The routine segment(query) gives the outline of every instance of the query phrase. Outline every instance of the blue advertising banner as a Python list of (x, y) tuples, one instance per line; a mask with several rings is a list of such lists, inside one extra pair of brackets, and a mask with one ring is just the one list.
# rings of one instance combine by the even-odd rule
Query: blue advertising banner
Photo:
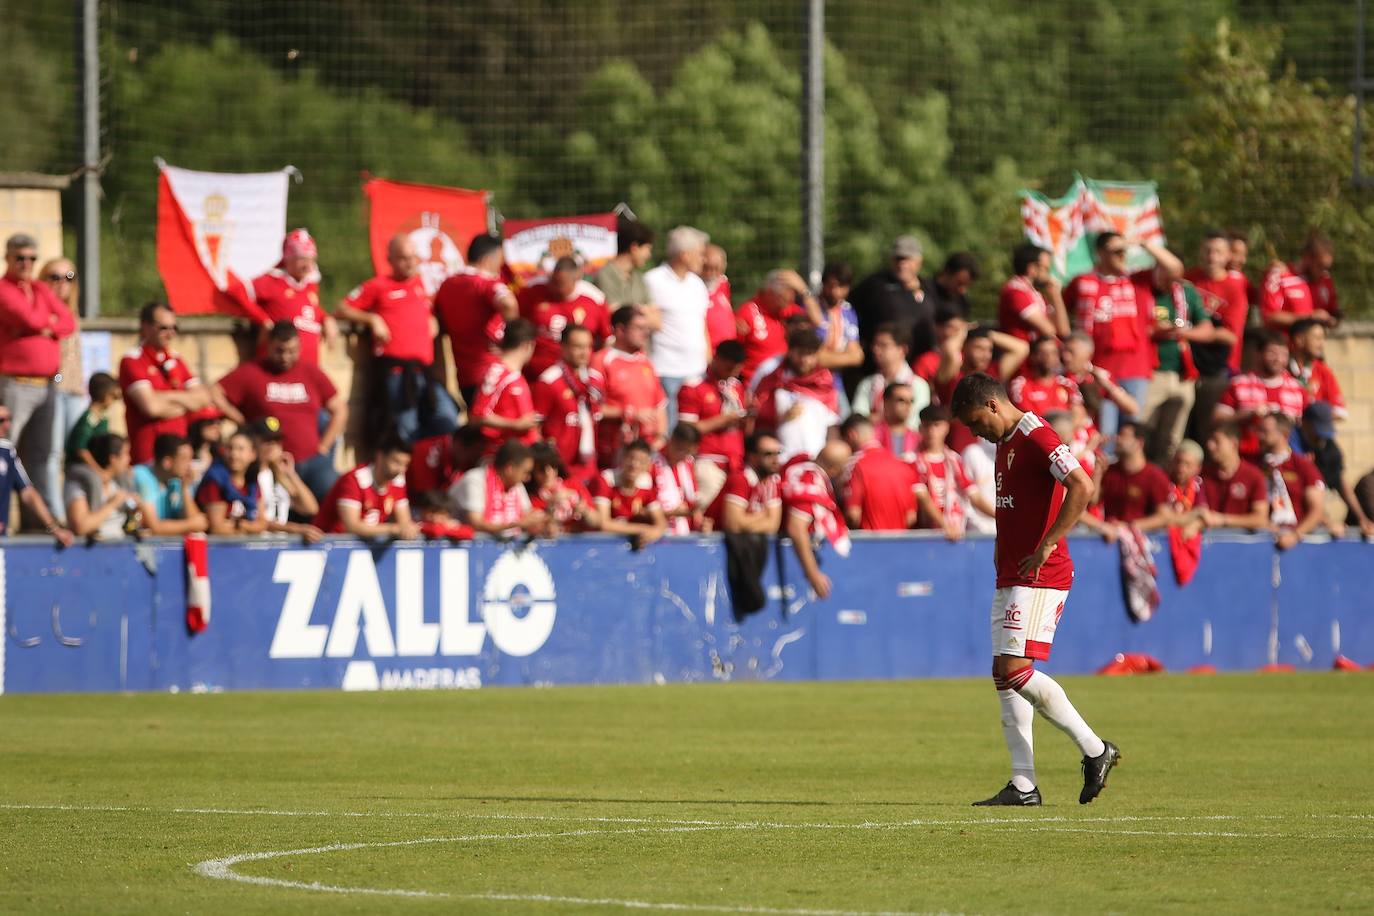
[[(211, 541), (211, 623), (206, 631), (191, 637), (185, 627), (185, 567), (180, 541), (84, 546), (61, 551), (38, 541), (11, 541), (2, 549), (0, 687), (8, 692), (285, 689), (424, 689), (512, 685), (981, 676), (988, 672), (993, 543), (979, 538), (955, 544), (918, 536), (857, 537), (850, 557), (823, 556), (836, 589), (826, 601), (811, 595), (789, 544), (778, 542), (765, 577), (769, 604), (742, 622), (733, 619), (722, 540), (710, 537), (669, 539), (636, 553), (621, 539), (590, 536), (518, 546), (499, 543), (370, 545), (342, 539), (307, 547), (280, 541)], [(1116, 548), (1086, 537), (1071, 542), (1078, 573), (1047, 669), (1090, 673), (1121, 652), (1148, 652), (1174, 671), (1206, 663), (1221, 669), (1254, 669), (1272, 660), (1327, 669), (1337, 652), (1374, 662), (1374, 613), (1361, 577), (1374, 548), (1358, 542), (1303, 544), (1280, 556), (1265, 537), (1209, 540), (1195, 580), (1183, 589), (1174, 584), (1166, 550), (1159, 550), (1161, 607), (1151, 622), (1136, 624), (1125, 613)]]

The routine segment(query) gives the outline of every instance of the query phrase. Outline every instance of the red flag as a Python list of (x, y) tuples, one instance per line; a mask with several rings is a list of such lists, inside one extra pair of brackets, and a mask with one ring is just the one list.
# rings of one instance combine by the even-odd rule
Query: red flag
[(388, 273), (387, 247), (391, 238), (400, 232), (408, 234), (417, 247), (421, 261), (420, 273), (431, 297), (444, 279), (464, 267), (464, 255), (472, 238), (487, 231), (487, 192), (369, 178), (362, 187), (369, 201), (369, 235), (374, 269), (379, 276)]
[(171, 307), (180, 314), (224, 313), (245, 316), (262, 323), (271, 321), (248, 292), (247, 284), (256, 276), (269, 270), (278, 261), (284, 233), (288, 172), (242, 174), (198, 172), (161, 165), (159, 178), (157, 213), (157, 264)]
[(205, 533), (190, 533), (184, 537), (184, 546), (186, 565), (186, 623), (188, 632), (192, 635), (202, 632), (208, 627), (211, 615), (210, 586), (208, 563), (208, 544)]

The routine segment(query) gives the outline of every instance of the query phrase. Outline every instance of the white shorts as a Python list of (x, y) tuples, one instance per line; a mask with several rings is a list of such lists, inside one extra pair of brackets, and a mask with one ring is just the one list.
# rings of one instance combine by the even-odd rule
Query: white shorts
[(1062, 614), (1069, 592), (1065, 591), (1024, 586), (999, 587), (995, 592), (991, 609), (991, 637), (993, 654), (1013, 656), (1041, 660), (1048, 659), (1057, 625)]

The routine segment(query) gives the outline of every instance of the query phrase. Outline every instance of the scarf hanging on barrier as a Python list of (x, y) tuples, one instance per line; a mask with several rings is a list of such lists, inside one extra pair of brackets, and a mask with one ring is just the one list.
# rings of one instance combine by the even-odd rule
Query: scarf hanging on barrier
[(1151, 619), (1160, 602), (1156, 580), (1157, 570), (1152, 558), (1150, 545), (1144, 534), (1133, 525), (1121, 525), (1120, 530), (1119, 545), (1121, 561), (1121, 580), (1127, 612), (1134, 622), (1142, 623)]

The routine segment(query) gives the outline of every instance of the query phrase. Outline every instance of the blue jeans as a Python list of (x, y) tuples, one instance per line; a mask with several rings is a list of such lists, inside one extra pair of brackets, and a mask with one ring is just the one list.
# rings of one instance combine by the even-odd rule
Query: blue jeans
[(665, 393), (667, 401), (667, 429), (664, 434), (670, 436), (678, 421), (678, 414), (677, 395), (687, 379), (680, 377), (671, 377), (661, 376), (660, 381)]
[(46, 464), (47, 472), (42, 495), (52, 515), (59, 520), (65, 519), (65, 508), (62, 497), (61, 486), (65, 454), (65, 440), (90, 401), (87, 395), (57, 390), (55, 398), (52, 422), (52, 441)]
[[(397, 432), (408, 445), (420, 439), (433, 436), (450, 434), (458, 427), (459, 413), (456, 402), (444, 387), (425, 376), (424, 383), (434, 393), (434, 411), (423, 414), (420, 408), (426, 398), (422, 392), (416, 406), (395, 411), (395, 424)], [(402, 396), (403, 375), (391, 372), (386, 379), (387, 394), (393, 404), (400, 404)]]
[[(1105, 439), (1103, 448), (1108, 457), (1114, 457), (1115, 439), (1121, 420), (1136, 420), (1141, 418), (1138, 413), (1123, 417), (1117, 405), (1105, 397), (1100, 407), (1098, 427)], [(1138, 408), (1144, 405), (1149, 382), (1149, 378), (1134, 378), (1130, 379), (1116, 379), (1117, 383), (1136, 400)]]
[(332, 454), (318, 454), (296, 464), (295, 468), (302, 480), (318, 501), (323, 502), (328, 492), (339, 476), (334, 464)]

